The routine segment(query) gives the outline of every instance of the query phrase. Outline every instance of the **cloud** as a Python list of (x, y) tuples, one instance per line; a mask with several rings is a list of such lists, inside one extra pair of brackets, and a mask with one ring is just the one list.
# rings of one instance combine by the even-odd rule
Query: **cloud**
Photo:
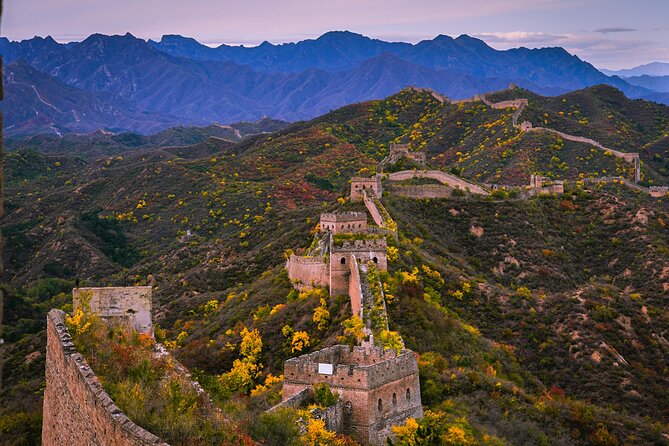
[(498, 32), (474, 34), (473, 37), (481, 39), (489, 43), (505, 43), (517, 45), (520, 44), (534, 44), (550, 42), (555, 43), (564, 40), (567, 36), (563, 35), (538, 32), (516, 31), (510, 32)]
[(604, 34), (614, 33), (633, 32), (638, 30), (634, 28), (620, 27), (606, 27), (604, 28), (597, 29), (593, 32)]

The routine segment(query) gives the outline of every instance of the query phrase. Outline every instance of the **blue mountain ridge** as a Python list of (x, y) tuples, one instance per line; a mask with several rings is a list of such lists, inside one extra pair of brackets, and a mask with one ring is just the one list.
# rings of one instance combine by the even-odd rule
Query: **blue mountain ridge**
[[(314, 39), (277, 45), (266, 42), (254, 47), (222, 45), (215, 48), (208, 47), (191, 38), (175, 35), (163, 36), (159, 42), (142, 40), (130, 34), (109, 36), (95, 33), (81, 42), (61, 44), (50, 37), (41, 37), (15, 42), (0, 37), (0, 51), (5, 62), (11, 64), (21, 59), (37, 71), (81, 92), (99, 96), (81, 102), (97, 103), (102, 92), (123, 104), (108, 127), (118, 128), (120, 122), (133, 131), (154, 130), (174, 121), (183, 124), (256, 120), (263, 116), (292, 121), (308, 119), (349, 103), (385, 97), (409, 85), (432, 89), (452, 98), (461, 98), (506, 87), (510, 82), (541, 94), (554, 95), (598, 84), (612, 85), (634, 98), (650, 94), (650, 90), (632, 85), (617, 77), (610, 77), (561, 48), (495, 50), (481, 40), (464, 35), (454, 38), (443, 35), (416, 43), (387, 42), (346, 31), (333, 31)], [(126, 109), (140, 110), (155, 118), (156, 126), (144, 121), (136, 126), (132, 118), (121, 119), (117, 116)], [(79, 110), (77, 130), (99, 128), (101, 115), (87, 123), (85, 110)], [(46, 87), (45, 78), (30, 75), (24, 68), (22, 75), (30, 78), (21, 81), (36, 91)], [(43, 118), (37, 131), (53, 126), (69, 132), (69, 127), (54, 115), (54, 122), (45, 123)], [(30, 124), (10, 120), (5, 125), (23, 129), (22, 133), (31, 133)], [(14, 84), (7, 84), (7, 94), (11, 96)], [(21, 95), (15, 95), (14, 102), (20, 105)], [(26, 94), (25, 101), (35, 100)]]

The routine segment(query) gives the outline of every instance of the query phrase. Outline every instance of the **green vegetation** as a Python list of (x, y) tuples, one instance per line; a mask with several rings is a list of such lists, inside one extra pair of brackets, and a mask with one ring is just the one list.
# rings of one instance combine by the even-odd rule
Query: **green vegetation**
[(151, 336), (139, 333), (123, 325), (109, 325), (93, 314), (78, 309), (73, 316), (67, 318), (66, 322), (76, 348), (84, 355), (112, 399), (126, 415), (136, 423), (173, 445), (199, 444), (210, 445), (232, 442), (244, 442), (245, 435), (239, 432), (207, 401), (207, 397), (198, 392), (186, 376), (179, 372), (167, 357), (159, 355), (154, 348), (154, 342)]
[[(344, 107), (310, 122), (297, 123), (274, 133), (248, 137), (235, 145), (211, 143), (197, 149), (129, 151), (85, 164), (74, 155), (53, 156), (25, 149), (6, 158), (5, 277), (5, 363), (0, 404), (1, 444), (31, 444), (39, 438), (44, 367), (44, 319), (49, 307), (68, 309), (74, 279), (98, 286), (154, 284), (154, 310), (160, 317), (157, 335), (212, 395), (235, 427), (225, 435), (245, 434), (268, 444), (312, 444), (327, 435), (315, 421), (307, 421), (304, 436), (293, 428), (300, 414), (290, 411), (259, 416), (280, 399), (279, 382), (284, 360), (343, 340), (352, 343), (363, 337), (360, 320), (351, 319), (347, 297), (330, 298), (326, 290), (294, 291), (284, 270), (286, 249), (297, 251), (310, 239), (320, 212), (362, 209), (346, 200), (351, 176), (371, 173), (393, 142), (410, 143), (413, 151), (424, 147), (431, 165), (479, 182), (526, 186), (532, 172), (558, 179), (627, 174), (629, 166), (599, 151), (540, 133), (521, 134), (511, 126), (511, 110), (493, 110), (480, 103), (443, 105), (429, 94), (407, 90), (383, 100)], [(477, 443), (550, 444), (660, 444), (669, 416), (665, 411), (669, 381), (664, 335), (669, 329), (666, 305), (669, 205), (666, 199), (653, 199), (618, 185), (574, 184), (564, 196), (494, 200), (469, 196), (438, 200), (407, 200), (385, 195), (381, 202), (397, 228), (397, 240), (389, 238), (389, 272), (377, 274), (386, 298), (389, 328), (420, 354), (421, 398), (432, 414), (415, 431)], [(644, 181), (667, 185), (666, 108), (614, 97), (598, 87), (555, 98), (528, 96), (531, 106), (522, 117), (536, 122), (548, 112), (548, 126), (598, 139), (613, 148), (642, 152)], [(137, 358), (142, 348), (133, 337), (124, 335), (122, 347), (133, 353), (123, 369), (127, 386), (151, 384)], [(244, 340), (250, 333), (261, 352), (246, 349)], [(121, 402), (132, 387), (110, 388)], [(180, 400), (191, 401), (186, 386), (173, 390)], [(618, 363), (613, 350), (626, 359), (628, 365)], [(483, 228), (480, 236), (473, 235), (472, 227)], [(102, 355), (116, 355), (110, 346)]]

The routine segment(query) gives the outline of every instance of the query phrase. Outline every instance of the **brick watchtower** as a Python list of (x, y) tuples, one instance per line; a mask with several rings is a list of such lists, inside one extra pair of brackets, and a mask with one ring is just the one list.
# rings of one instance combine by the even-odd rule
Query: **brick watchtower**
[(332, 391), (339, 394), (340, 400), (344, 401), (343, 419), (341, 423), (343, 433), (349, 435), (364, 445), (380, 446), (386, 444), (386, 438), (392, 435), (391, 426), (402, 425), (410, 417), (421, 418), (423, 413), (420, 395), (419, 375), (416, 357), (411, 350), (403, 350), (398, 354), (392, 350), (384, 350), (379, 347), (351, 347), (344, 345), (337, 345), (328, 348), (287, 360), (284, 366), (283, 402), (317, 383), (328, 383)]

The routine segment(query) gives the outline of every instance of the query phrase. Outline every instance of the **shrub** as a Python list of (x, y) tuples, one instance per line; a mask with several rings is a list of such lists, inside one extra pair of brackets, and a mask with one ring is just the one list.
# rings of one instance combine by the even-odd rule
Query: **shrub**
[(314, 385), (314, 398), (317, 405), (324, 407), (328, 407), (332, 406), (336, 404), (339, 398), (338, 394), (332, 392), (328, 383), (320, 383)]

